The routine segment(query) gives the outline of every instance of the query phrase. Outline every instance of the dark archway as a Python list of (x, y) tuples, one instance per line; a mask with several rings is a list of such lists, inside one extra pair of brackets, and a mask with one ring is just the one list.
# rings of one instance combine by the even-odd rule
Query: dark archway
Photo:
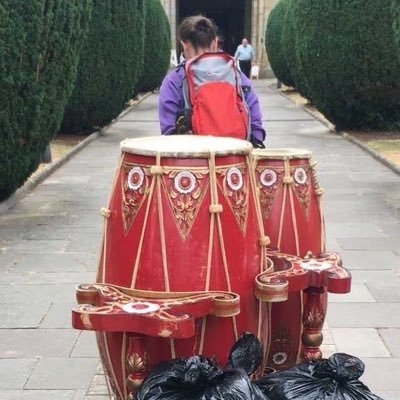
[(178, 24), (187, 16), (198, 14), (202, 14), (212, 19), (218, 26), (224, 38), (224, 50), (233, 55), (242, 38), (250, 35), (250, 2), (246, 0), (178, 0), (177, 9), (177, 20)]

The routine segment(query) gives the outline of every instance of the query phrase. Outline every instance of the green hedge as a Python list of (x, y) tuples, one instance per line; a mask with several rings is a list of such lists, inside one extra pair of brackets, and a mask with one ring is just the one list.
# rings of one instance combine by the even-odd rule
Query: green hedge
[(145, 35), (144, 60), (144, 67), (142, 71), (140, 90), (145, 91), (153, 90), (160, 86), (161, 82), (169, 67), (170, 61), (171, 42), (170, 37), (170, 27), (168, 18), (159, 0), (146, 0)]
[(91, 0), (0, 0), (0, 200), (5, 199), (21, 185), (38, 166), (42, 153), (59, 128), (65, 106), (71, 93), (76, 75), (80, 52), (89, 21), (91, 8)]
[[(284, 45), (289, 44), (283, 40), (283, 36), (285, 28), (285, 21), (287, 10), (291, 0), (280, 0), (270, 13), (267, 23), (265, 37), (265, 45), (271, 67), (278, 80), (289, 86), (294, 86), (294, 83), (290, 73), (285, 54), (285, 49)], [(290, 49), (292, 52), (294, 49)]]
[(311, 0), (296, 0), (290, 3), (293, 27), (296, 33), (295, 54), (296, 62), (290, 65), (297, 88), (300, 80), (303, 91), (319, 110), (327, 116), (338, 128), (383, 129), (391, 129), (399, 126), (400, 116), (400, 51), (399, 44), (395, 42), (395, 28), (398, 24), (393, 10), (399, 7), (399, 0)]
[(290, 72), (290, 75), (294, 86), (299, 93), (305, 97), (308, 97), (308, 89), (307, 84), (304, 78), (304, 71), (298, 55), (298, 38), (301, 37), (303, 29), (307, 29), (307, 27), (300, 26), (296, 26), (295, 21), (296, 16), (292, 4), (298, 0), (289, 0), (286, 6), (287, 11), (286, 11), (283, 23), (282, 41), (284, 45), (282, 45), (287, 67)]
[(131, 96), (135, 92), (143, 62), (144, 30), (144, 0), (95, 0), (92, 18), (88, 35), (81, 56), (75, 88), (66, 110), (62, 126), (62, 131), (85, 131), (107, 124), (120, 113)]

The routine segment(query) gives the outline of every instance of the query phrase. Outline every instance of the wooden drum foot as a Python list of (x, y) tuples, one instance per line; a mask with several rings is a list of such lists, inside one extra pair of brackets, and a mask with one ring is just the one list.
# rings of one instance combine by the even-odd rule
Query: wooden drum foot
[(303, 330), (302, 337), (303, 351), (302, 360), (320, 359), (322, 355), (320, 348), (323, 338), (322, 330), (326, 314), (327, 302), (325, 301), (326, 289), (322, 287), (319, 288), (315, 287), (310, 287), (304, 290), (306, 301), (304, 306), (303, 321)]

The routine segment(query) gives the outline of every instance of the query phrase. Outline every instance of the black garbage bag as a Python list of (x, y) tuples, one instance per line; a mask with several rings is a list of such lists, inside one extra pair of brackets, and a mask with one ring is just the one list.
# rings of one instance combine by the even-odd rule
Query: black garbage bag
[(336, 353), (328, 359), (323, 359), (315, 361), (311, 361), (298, 365), (292, 367), (284, 371), (278, 372), (265, 376), (254, 382), (270, 400), (383, 400), (383, 399), (371, 393), (369, 389), (359, 379), (364, 371), (364, 365), (362, 361), (355, 357), (344, 353)]
[(202, 395), (199, 399), (204, 400), (269, 400), (255, 385), (253, 385), (250, 381), (245, 371), (240, 368), (227, 370), (220, 375), (212, 380)]
[(241, 368), (249, 375), (253, 374), (257, 369), (260, 365), (263, 357), (263, 348), (261, 343), (257, 337), (253, 334), (246, 332), (244, 332), (233, 346), (230, 353), (227, 365), (227, 368)]
[(218, 367), (210, 360), (201, 356), (194, 356), (187, 359), (183, 358), (175, 359), (161, 363), (154, 369), (150, 373), (139, 388), (136, 394), (135, 400), (155, 400), (159, 399), (172, 400), (191, 400), (200, 399), (202, 394), (207, 387), (210, 381), (222, 374), (222, 369)]
[(136, 400), (238, 400), (268, 400), (268, 398), (256, 387), (251, 383), (245, 371), (239, 368), (224, 371), (213, 363), (212, 361), (202, 356), (194, 356), (189, 358), (180, 358), (161, 363), (158, 367), (151, 372), (140, 387), (135, 397)]

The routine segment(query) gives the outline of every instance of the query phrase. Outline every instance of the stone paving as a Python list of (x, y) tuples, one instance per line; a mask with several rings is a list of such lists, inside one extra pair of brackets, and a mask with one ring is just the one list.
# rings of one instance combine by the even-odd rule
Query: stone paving
[[(102, 375), (93, 333), (72, 330), (70, 326), (70, 309), (74, 301), (75, 284), (94, 281), (102, 223), (98, 210), (106, 204), (119, 152), (119, 143), (123, 138), (159, 134), (156, 109), (158, 95), (152, 95), (108, 130), (106, 134), (91, 144), (47, 179), (12, 209), (0, 216), (0, 363), (0, 400), (51, 400), (103, 400), (108, 399), (106, 386)], [(319, 163), (318, 169), (321, 182), (326, 191), (325, 203), (328, 249), (341, 252), (345, 264), (353, 273), (353, 291), (347, 295), (331, 295), (324, 344), (325, 356), (335, 351), (348, 352), (361, 357), (367, 366), (363, 381), (386, 400), (400, 400), (400, 178), (360, 149), (337, 135), (331, 133), (319, 122), (278, 93), (268, 88), (264, 80), (255, 83), (259, 94), (268, 133), (267, 146), (309, 148)]]

